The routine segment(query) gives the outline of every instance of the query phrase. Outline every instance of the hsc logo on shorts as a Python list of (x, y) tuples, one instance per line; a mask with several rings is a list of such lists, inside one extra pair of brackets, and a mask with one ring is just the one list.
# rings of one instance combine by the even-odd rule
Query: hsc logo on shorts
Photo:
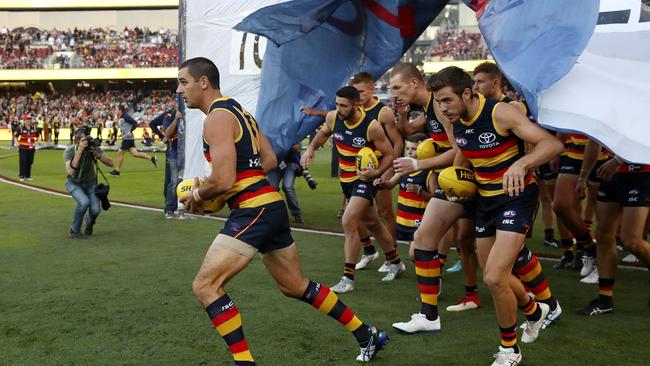
[(512, 210), (508, 210), (503, 213), (503, 217), (510, 218), (515, 217), (517, 215), (516, 211)]

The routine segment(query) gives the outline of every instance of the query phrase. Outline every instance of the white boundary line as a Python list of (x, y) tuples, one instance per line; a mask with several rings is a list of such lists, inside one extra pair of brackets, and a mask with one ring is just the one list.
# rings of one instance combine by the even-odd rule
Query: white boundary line
[[(43, 193), (55, 195), (61, 197), (72, 198), (67, 194), (66, 194), (16, 182), (0, 177), (1, 182), (19, 187), (24, 188)], [(301, 228), (291, 227), (292, 232), (293, 231), (305, 233), (318, 234), (331, 236), (344, 237), (343, 233), (324, 230), (309, 229)], [(132, 204), (116, 202), (111, 201), (111, 205), (117, 206), (144, 210), (163, 213), (163, 209), (149, 207)], [(225, 222), (226, 218), (211, 216), (189, 214), (185, 215), (195, 218), (210, 219)], [(647, 271), (647, 268), (624, 265), (619, 264), (618, 268), (642, 271)], [(540, 256), (538, 255), (538, 259), (539, 259), (551, 262), (559, 262), (559, 259)]]

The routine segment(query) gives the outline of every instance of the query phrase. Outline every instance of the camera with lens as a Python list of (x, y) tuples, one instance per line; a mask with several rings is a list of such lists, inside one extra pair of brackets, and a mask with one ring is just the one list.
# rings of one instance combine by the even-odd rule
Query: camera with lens
[(318, 182), (313, 178), (308, 169), (303, 169), (302, 174), (303, 177), (307, 182), (309, 186), (312, 190), (316, 189)]
[(92, 138), (91, 136), (92, 126), (88, 125), (84, 125), (83, 128), (83, 132), (86, 137), (85, 139), (87, 142), (89, 147), (100, 147), (101, 145), (101, 140), (98, 138)]

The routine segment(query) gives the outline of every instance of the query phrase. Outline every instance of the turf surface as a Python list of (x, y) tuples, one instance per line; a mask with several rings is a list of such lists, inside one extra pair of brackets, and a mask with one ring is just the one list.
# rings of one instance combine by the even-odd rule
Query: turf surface
[[(2, 223), (0, 254), (0, 365), (232, 365), (224, 344), (191, 294), (191, 281), (210, 242), (223, 223), (206, 219), (165, 221), (161, 213), (116, 206), (101, 214), (93, 239), (73, 241), (66, 238), (74, 206), (73, 200), (0, 183), (0, 219)], [(616, 313), (595, 318), (573, 316), (573, 308), (584, 305), (596, 295), (596, 286), (579, 284), (574, 272), (552, 270), (549, 262), (542, 262), (553, 291), (565, 310), (565, 316), (531, 345), (523, 345), (525, 365), (647, 365), (650, 358), (650, 311), (648, 304), (648, 272), (621, 270), (616, 278)], [(393, 332), (389, 324), (406, 319), (419, 308), (412, 264), (406, 274), (393, 283), (383, 284), (375, 270), (380, 263), (372, 263), (370, 270), (358, 273), (356, 292), (340, 296), (361, 318), (388, 330), (392, 341), (375, 362), (379, 365), (488, 365), (498, 343), (498, 331), (490, 298), (483, 286), (479, 286), (484, 308), (472, 312), (455, 314), (442, 310), (442, 334), (404, 337)], [(242, 312), (245, 333), (254, 356), (260, 365), (350, 365), (358, 352), (353, 339), (339, 324), (300, 302), (282, 297), (257, 259), (228, 286), (228, 291)], [(333, 285), (342, 272), (342, 237), (295, 232), (306, 276)], [(147, 161), (127, 158), (122, 178), (110, 178), (114, 199), (161, 206), (162, 169), (154, 169)], [(335, 227), (334, 215), (340, 203), (337, 182), (328, 178), (327, 154), (322, 152), (313, 173), (319, 181), (319, 189), (312, 193), (303, 181), (297, 185), (307, 224)], [(34, 183), (63, 190), (62, 151), (38, 151), (34, 168)], [(462, 275), (445, 273), (441, 310), (462, 296)], [(1, 157), (12, 152), (0, 151), (0, 174), (15, 176), (17, 157)], [(406, 255), (405, 246), (400, 246), (401, 255)]]

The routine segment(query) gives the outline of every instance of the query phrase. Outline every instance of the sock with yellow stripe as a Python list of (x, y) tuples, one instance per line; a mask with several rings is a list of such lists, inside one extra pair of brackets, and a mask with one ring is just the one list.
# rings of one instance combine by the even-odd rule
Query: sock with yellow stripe
[(256, 365), (249, 349), (243, 332), (241, 316), (236, 306), (226, 293), (207, 306), (206, 310), (211, 320), (217, 331), (223, 338), (228, 346), (236, 365), (245, 366)]
[(388, 252), (385, 252), (385, 260), (391, 264), (399, 264), (401, 261), (399, 254), (398, 254), (396, 249), (395, 248)]
[(599, 278), (599, 300), (608, 304), (611, 304), (613, 300), (613, 292), (614, 284), (615, 280), (610, 278)]
[(540, 319), (540, 318), (542, 314), (541, 310), (536, 301), (531, 297), (529, 297), (529, 300), (527, 304), (519, 307), (522, 311), (526, 317), (528, 321), (530, 321), (534, 322)]
[(553, 297), (547, 281), (543, 273), (541, 265), (537, 257), (524, 246), (518, 255), (512, 273), (520, 279), (527, 291), (531, 292), (535, 295), (536, 299), (549, 305), (551, 311), (555, 310), (557, 303)]
[(354, 335), (357, 341), (361, 347), (366, 347), (370, 339), (370, 327), (362, 322), (338, 297), (330, 288), (325, 285), (310, 281), (301, 299), (303, 301), (311, 305), (323, 313), (335, 319)]
[(350, 279), (350, 280), (354, 280), (354, 278), (356, 271), (356, 265), (353, 263), (345, 263), (344, 268), (344, 276)]
[(431, 251), (415, 249), (414, 254), (417, 282), (421, 300), (421, 308), (420, 313), (424, 314), (428, 320), (436, 320), (438, 317), (438, 296), (440, 281), (440, 262), (435, 251)]
[(513, 348), (516, 353), (521, 353), (518, 344), (517, 346), (516, 324), (509, 327), (499, 327), (501, 336), (501, 340), (500, 345), (505, 348)]
[(438, 254), (438, 258), (440, 262), (440, 270), (442, 271), (447, 261), (447, 255), (442, 254)]
[(363, 249), (363, 254), (366, 255), (371, 255), (376, 253), (376, 249), (373, 245), (370, 236), (365, 237), (360, 239)]

